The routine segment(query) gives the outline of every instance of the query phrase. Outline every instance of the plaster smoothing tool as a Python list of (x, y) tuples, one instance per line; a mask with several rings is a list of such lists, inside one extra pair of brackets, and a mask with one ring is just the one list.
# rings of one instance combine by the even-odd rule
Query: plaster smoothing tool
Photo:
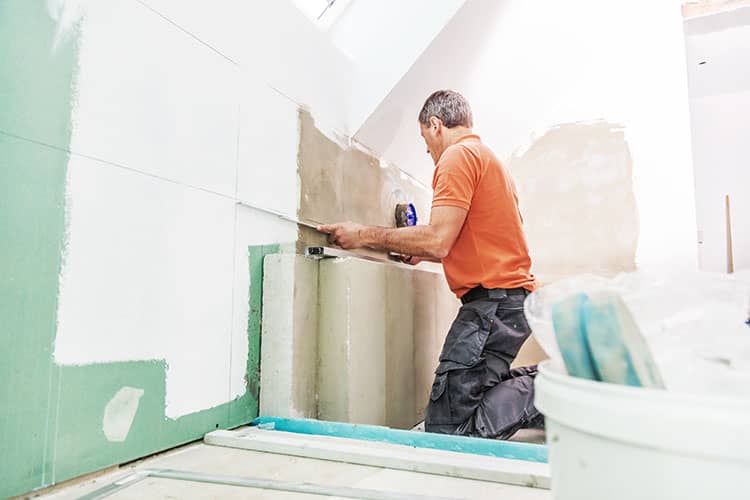
[[(303, 226), (318, 231), (318, 226), (327, 225), (321, 222), (308, 219), (298, 219), (290, 216), (279, 211), (242, 201), (238, 201), (237, 205), (254, 209), (273, 215), (285, 221)], [(383, 260), (339, 249), (319, 246), (321, 247), (308, 247), (306, 250), (306, 256), (314, 258), (339, 257), (357, 257), (380, 262), (383, 262)], [(397, 227), (401, 227), (416, 226), (418, 219), (416, 209), (413, 203), (401, 203), (396, 205), (394, 212)], [(388, 257), (391, 261), (403, 262), (403, 255), (393, 252), (389, 252)]]
[[(242, 201), (238, 201), (236, 205), (255, 209), (275, 216), (286, 221), (313, 229), (317, 231), (319, 226), (327, 225), (323, 222), (307, 219), (298, 219), (290, 216), (279, 211)], [(413, 203), (403, 203), (396, 205), (394, 213), (396, 222), (396, 227), (416, 226), (418, 219), (416, 209)]]
[(319, 226), (324, 225), (324, 223), (318, 221), (297, 219), (278, 211), (238, 200), (237, 205), (254, 209), (273, 215), (285, 221), (289, 222), (313, 229), (317, 231)]

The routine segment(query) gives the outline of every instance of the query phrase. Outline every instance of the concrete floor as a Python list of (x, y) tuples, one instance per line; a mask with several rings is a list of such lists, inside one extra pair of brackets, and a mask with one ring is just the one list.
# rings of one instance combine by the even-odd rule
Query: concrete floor
[[(480, 499), (485, 498), (523, 500), (551, 499), (551, 492), (545, 490), (411, 472), (243, 450), (195, 443), (76, 484), (66, 485), (42, 494), (41, 498), (60, 500), (78, 498), (93, 492), (139, 470), (150, 469), (167, 469), (237, 477), (354, 488), (413, 496)], [(315, 495), (180, 480), (148, 477), (108, 496), (113, 499), (174, 498), (187, 499), (210, 498), (248, 498), (259, 499), (322, 498)]]

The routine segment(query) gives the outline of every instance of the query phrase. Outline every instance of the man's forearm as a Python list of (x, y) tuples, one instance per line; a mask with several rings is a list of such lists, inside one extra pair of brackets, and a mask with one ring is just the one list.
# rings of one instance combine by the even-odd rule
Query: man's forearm
[(396, 252), (401, 254), (419, 257), (438, 262), (447, 255), (448, 251), (438, 233), (434, 228), (428, 225), (399, 228), (388, 228), (371, 226), (363, 228), (361, 236), (366, 246), (373, 248)]

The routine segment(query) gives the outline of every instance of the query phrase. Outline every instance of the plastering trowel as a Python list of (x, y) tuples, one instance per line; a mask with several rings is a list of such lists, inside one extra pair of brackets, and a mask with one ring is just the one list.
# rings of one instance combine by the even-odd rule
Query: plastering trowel
[[(394, 213), (395, 217), (396, 225), (399, 228), (404, 227), (417, 226), (418, 218), (415, 207), (413, 203), (400, 203), (396, 205)], [(405, 262), (403, 255), (395, 252), (389, 252), (389, 258), (401, 262)]]

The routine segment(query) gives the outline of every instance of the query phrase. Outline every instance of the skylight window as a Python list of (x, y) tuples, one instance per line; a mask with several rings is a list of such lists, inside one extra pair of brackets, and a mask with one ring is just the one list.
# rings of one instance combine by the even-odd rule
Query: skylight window
[(330, 28), (343, 12), (352, 0), (293, 0), (296, 7), (304, 13), (315, 25), (324, 30)]

